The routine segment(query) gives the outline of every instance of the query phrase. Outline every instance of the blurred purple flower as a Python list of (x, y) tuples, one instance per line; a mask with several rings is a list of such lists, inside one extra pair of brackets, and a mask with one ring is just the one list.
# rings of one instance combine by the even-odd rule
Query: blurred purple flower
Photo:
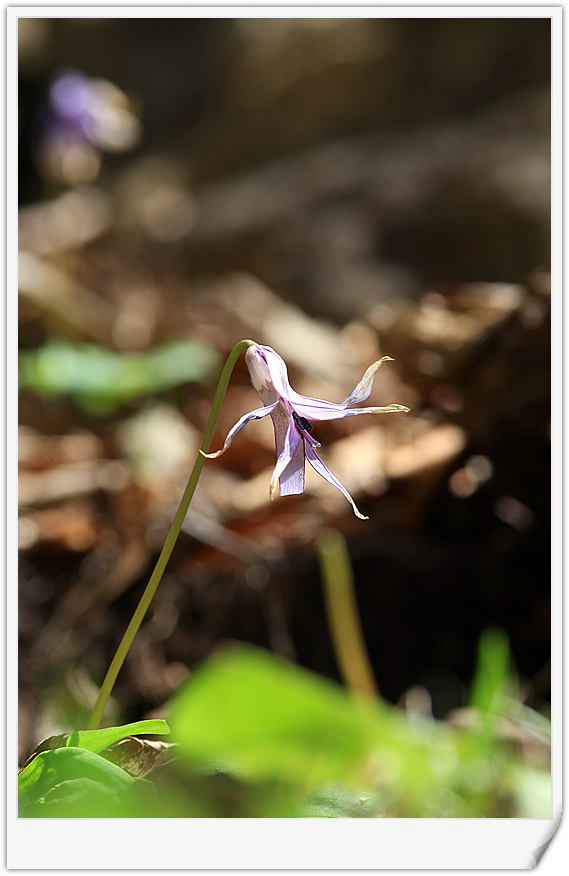
[(49, 93), (49, 105), (55, 125), (93, 141), (93, 113), (96, 102), (96, 97), (93, 86), (94, 81), (77, 71), (69, 70), (59, 74), (52, 83)]
[(221, 450), (205, 455), (209, 458), (218, 457), (228, 449), (233, 438), (249, 421), (270, 415), (274, 426), (277, 460), (270, 484), (271, 499), (279, 486), (280, 496), (302, 493), (305, 487), (305, 464), (306, 458), (317, 473), (342, 492), (352, 505), (356, 516), (362, 519), (369, 519), (359, 512), (350, 494), (331, 472), (317, 454), (315, 448), (321, 446), (312, 436), (312, 421), (323, 421), (343, 418), (365, 413), (385, 413), (410, 410), (405, 406), (396, 404), (380, 407), (353, 408), (352, 406), (367, 399), (371, 392), (374, 377), (382, 362), (393, 359), (388, 356), (383, 357), (368, 368), (360, 382), (341, 404), (337, 404), (301, 395), (291, 389), (285, 362), (271, 347), (254, 344), (247, 350), (245, 357), (252, 383), (265, 406), (245, 414), (231, 429)]
[[(73, 155), (74, 166), (83, 159), (87, 166), (87, 173), (94, 173), (100, 151), (120, 152), (132, 148), (139, 138), (141, 130), (140, 122), (130, 108), (127, 96), (114, 84), (104, 79), (89, 77), (77, 70), (67, 69), (56, 74), (50, 85), (46, 104), (42, 111), (41, 126), (41, 147), (51, 168), (65, 162), (66, 156)], [(66, 177), (66, 170), (56, 169), (56, 175)]]

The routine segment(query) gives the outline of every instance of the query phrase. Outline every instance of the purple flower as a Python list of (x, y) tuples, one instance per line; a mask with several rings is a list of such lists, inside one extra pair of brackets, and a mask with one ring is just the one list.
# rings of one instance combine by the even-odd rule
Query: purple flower
[(274, 426), (277, 460), (270, 484), (270, 494), (272, 499), (278, 485), (281, 496), (303, 493), (305, 486), (305, 464), (306, 458), (318, 474), (341, 491), (350, 502), (357, 517), (361, 519), (369, 519), (359, 512), (350, 494), (331, 472), (317, 454), (315, 448), (321, 446), (312, 435), (312, 422), (339, 419), (365, 413), (384, 413), (410, 410), (402, 405), (394, 404), (383, 407), (367, 407), (354, 409), (353, 405), (366, 400), (370, 395), (374, 377), (382, 362), (393, 359), (386, 355), (369, 367), (360, 382), (341, 404), (337, 404), (301, 395), (294, 391), (290, 385), (285, 361), (270, 347), (254, 344), (247, 349), (245, 357), (252, 383), (264, 403), (262, 407), (245, 414), (231, 429), (221, 450), (205, 455), (209, 458), (218, 457), (227, 450), (236, 434), (250, 421), (270, 415)]

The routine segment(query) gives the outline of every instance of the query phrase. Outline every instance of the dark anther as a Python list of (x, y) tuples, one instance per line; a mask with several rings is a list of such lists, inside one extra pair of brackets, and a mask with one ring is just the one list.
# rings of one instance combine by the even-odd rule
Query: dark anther
[(292, 415), (298, 427), (310, 433), (312, 432), (313, 426), (307, 419), (303, 417), (298, 415), (297, 413), (293, 411)]

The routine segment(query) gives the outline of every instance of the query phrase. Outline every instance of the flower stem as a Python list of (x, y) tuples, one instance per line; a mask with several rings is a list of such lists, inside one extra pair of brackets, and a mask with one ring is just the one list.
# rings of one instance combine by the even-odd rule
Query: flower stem
[(329, 625), (337, 661), (340, 673), (347, 687), (356, 693), (362, 693), (379, 698), (379, 693), (364, 641), (356, 600), (352, 569), (345, 539), (341, 533), (334, 529), (323, 529), (317, 540), (317, 546)]
[(204, 454), (208, 451), (213, 435), (223, 399), (234, 367), (239, 355), (255, 342), (243, 340), (236, 345), (231, 352), (222, 371), (205, 431), (193, 469), (178, 509), (151, 577), (115, 654), (102, 685), (92, 714), (86, 729), (93, 730), (98, 728), (116, 679), (136, 634), (159, 585), (179, 534), (197, 485), (205, 460)]

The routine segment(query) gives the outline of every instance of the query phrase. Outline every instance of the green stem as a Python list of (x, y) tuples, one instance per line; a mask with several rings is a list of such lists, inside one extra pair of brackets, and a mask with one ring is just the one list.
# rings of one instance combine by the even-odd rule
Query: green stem
[(231, 352), (222, 371), (209, 418), (195, 463), (178, 509), (153, 572), (133, 616), (119, 645), (100, 690), (95, 706), (87, 727), (88, 731), (98, 728), (116, 679), (136, 634), (159, 585), (179, 534), (197, 485), (205, 460), (204, 454), (208, 452), (222, 403), (232, 371), (240, 354), (255, 342), (248, 340), (243, 340), (236, 345)]
[(337, 661), (340, 673), (347, 687), (357, 693), (363, 693), (379, 698), (379, 693), (365, 644), (356, 600), (352, 569), (345, 539), (341, 533), (333, 529), (324, 529), (317, 538), (317, 546), (329, 625)]

